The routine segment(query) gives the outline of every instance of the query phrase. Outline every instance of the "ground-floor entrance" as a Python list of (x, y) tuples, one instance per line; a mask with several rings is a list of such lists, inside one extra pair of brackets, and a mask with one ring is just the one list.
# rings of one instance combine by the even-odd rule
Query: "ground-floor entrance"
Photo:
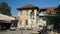
[(0, 24), (1, 30), (6, 29), (10, 29), (11, 23), (1, 23), (0, 21)]

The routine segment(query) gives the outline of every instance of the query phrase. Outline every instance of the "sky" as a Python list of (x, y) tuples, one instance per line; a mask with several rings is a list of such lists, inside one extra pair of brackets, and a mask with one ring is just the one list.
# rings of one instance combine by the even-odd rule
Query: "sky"
[(7, 2), (8, 4), (11, 8), (12, 17), (13, 16), (18, 17), (18, 10), (15, 10), (18, 8), (23, 6), (27, 4), (31, 4), (39, 7), (40, 8), (52, 7), (56, 7), (60, 4), (60, 0), (0, 0), (0, 4), (2, 2)]

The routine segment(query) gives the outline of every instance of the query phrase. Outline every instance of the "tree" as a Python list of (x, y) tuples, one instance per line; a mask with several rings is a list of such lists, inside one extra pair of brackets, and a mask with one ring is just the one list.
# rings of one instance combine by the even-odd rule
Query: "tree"
[(56, 15), (58, 15), (57, 20), (58, 20), (58, 24), (60, 27), (60, 6), (59, 4), (56, 11)]
[(1, 4), (0, 2), (0, 13), (10, 16), (11, 16), (11, 8), (6, 2), (2, 2)]
[(58, 5), (56, 12), (56, 14), (60, 16), (60, 5)]

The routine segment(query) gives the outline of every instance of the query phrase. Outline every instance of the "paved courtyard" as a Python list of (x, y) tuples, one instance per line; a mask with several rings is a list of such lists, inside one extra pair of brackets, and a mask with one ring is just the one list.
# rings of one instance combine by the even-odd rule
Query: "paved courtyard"
[(32, 34), (30, 33), (35, 31), (33, 30), (20, 30), (12, 31), (8, 30), (6, 31), (0, 31), (0, 34)]
[[(20, 30), (12, 31), (8, 30), (6, 31), (0, 31), (0, 34), (31, 34), (31, 32), (37, 32), (37, 30)], [(56, 32), (49, 32), (49, 34), (59, 34)]]

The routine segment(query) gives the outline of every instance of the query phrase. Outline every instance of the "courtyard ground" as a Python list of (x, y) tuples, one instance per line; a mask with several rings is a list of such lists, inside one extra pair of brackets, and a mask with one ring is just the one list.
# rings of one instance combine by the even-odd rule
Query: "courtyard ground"
[[(12, 31), (8, 30), (6, 31), (0, 31), (0, 34), (31, 34), (31, 32), (37, 32), (37, 30), (20, 30)], [(48, 31), (49, 34), (59, 34), (56, 32), (54, 32), (50, 31), (52, 32)], [(43, 33), (43, 32), (42, 31), (42, 33)]]

